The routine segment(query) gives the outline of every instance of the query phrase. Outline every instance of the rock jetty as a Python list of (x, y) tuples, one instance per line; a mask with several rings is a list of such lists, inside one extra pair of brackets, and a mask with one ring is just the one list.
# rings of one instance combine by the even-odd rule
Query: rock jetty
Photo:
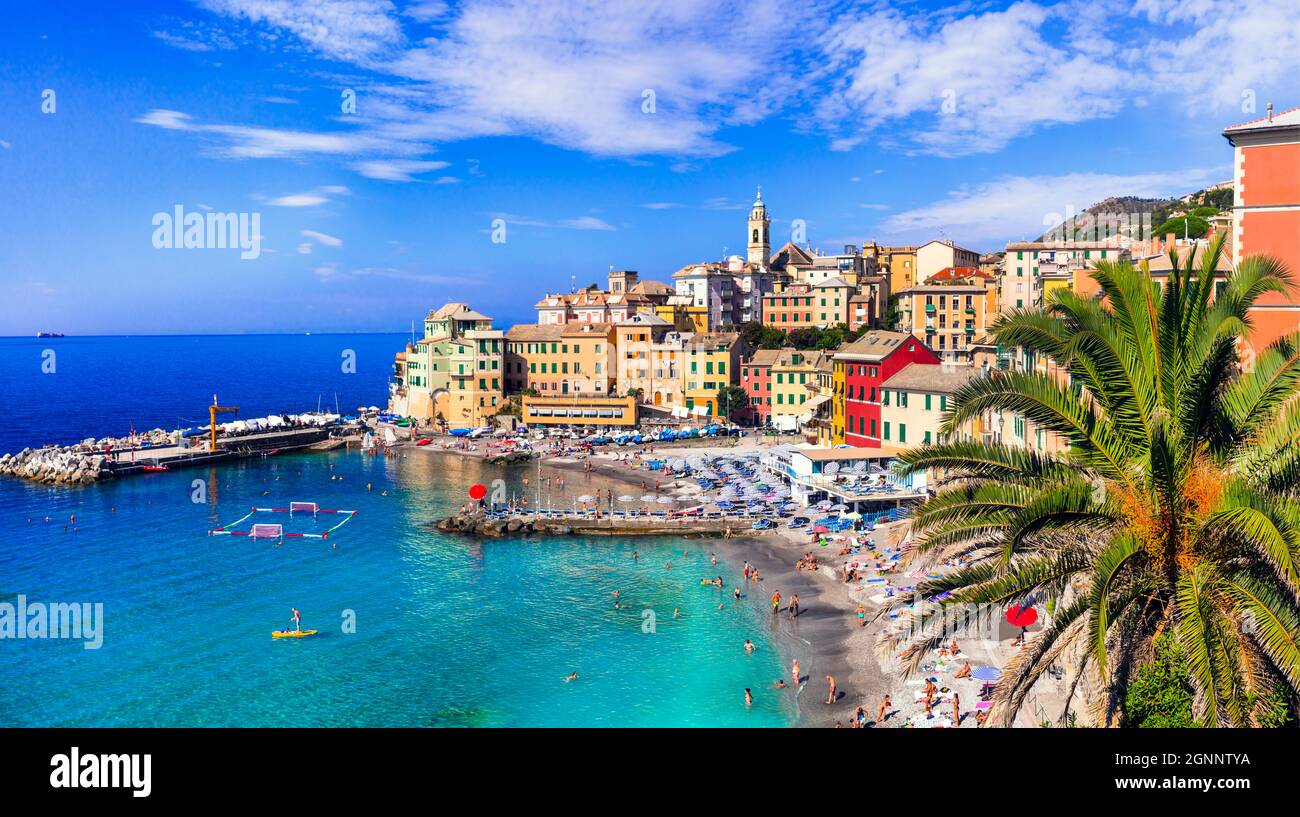
[(81, 448), (84, 443), (77, 446), (24, 449), (18, 453), (0, 455), (0, 475), (11, 476), (45, 484), (76, 485), (88, 485), (102, 478), (111, 477), (113, 472), (107, 467), (107, 458), (102, 454)]

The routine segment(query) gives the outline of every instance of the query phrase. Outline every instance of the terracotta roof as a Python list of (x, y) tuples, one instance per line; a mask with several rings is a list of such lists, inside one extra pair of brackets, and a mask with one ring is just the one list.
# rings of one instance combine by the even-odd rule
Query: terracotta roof
[(565, 324), (521, 324), (510, 327), (504, 336), (508, 341), (521, 342), (552, 341), (560, 339), (565, 328)]
[(563, 329), (562, 337), (580, 337), (585, 336), (608, 337), (613, 327), (613, 323), (597, 322), (590, 323), (584, 322), (570, 322), (562, 325)]
[(431, 310), (426, 319), (443, 319), (452, 318), (458, 320), (491, 320), (489, 317), (473, 310), (465, 303), (455, 302), (450, 302), (436, 310)]
[[(853, 360), (882, 360), (900, 347), (906, 339), (915, 339), (910, 333), (876, 330), (865, 334), (857, 340), (843, 346), (833, 355), (834, 359)], [(921, 341), (915, 341), (923, 346)]]
[(936, 364), (911, 363), (882, 383), (881, 388), (951, 394), (971, 380), (983, 374), (982, 369), (971, 366)]
[(964, 280), (973, 277), (978, 277), (987, 280), (993, 280), (993, 276), (987, 275), (978, 268), (974, 267), (945, 267), (938, 272), (926, 279), (927, 283), (935, 281), (953, 281)]
[(813, 288), (852, 288), (852, 286), (837, 276), (836, 276), (812, 285)]
[(672, 286), (657, 280), (646, 280), (640, 282), (630, 289), (630, 293), (652, 296), (661, 296), (674, 294), (675, 290)]
[(780, 349), (761, 349), (756, 351), (748, 360), (744, 362), (745, 365), (766, 366), (771, 366), (777, 359), (781, 351)]
[(769, 265), (773, 267), (783, 267), (789, 265), (804, 265), (813, 263), (814, 258), (810, 253), (791, 242), (787, 242), (772, 255), (769, 260)]

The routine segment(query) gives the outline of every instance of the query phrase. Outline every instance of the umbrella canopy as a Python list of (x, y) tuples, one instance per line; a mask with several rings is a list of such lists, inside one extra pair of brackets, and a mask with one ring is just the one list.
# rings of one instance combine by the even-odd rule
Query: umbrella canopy
[(826, 533), (830, 531), (824, 526), (819, 525), (811, 529), (811, 533)]
[(664, 496), (660, 496), (656, 501), (660, 504), (670, 504), (676, 501), (673, 497)]
[(618, 501), (623, 502), (631, 502), (636, 501), (636, 497), (629, 495), (622, 495), (618, 497)]
[(644, 495), (640, 497), (640, 501), (649, 503), (654, 502), (658, 499), (655, 495)]
[(588, 503), (594, 501), (594, 497), (590, 495), (582, 495), (577, 498), (577, 502)]
[(855, 520), (860, 520), (862, 517), (862, 513), (856, 512), (851, 512), (843, 515), (846, 519)]
[(996, 681), (1002, 674), (1000, 670), (991, 666), (982, 666), (974, 669), (971, 673), (972, 678), (983, 681)]

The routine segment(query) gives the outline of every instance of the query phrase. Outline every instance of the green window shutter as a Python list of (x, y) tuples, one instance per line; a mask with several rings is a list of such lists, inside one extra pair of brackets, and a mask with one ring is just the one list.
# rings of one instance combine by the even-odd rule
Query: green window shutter
[(931, 395), (926, 393), (925, 398), (925, 408), (927, 411), (931, 410)]
[(884, 433), (883, 437), (886, 441), (890, 439), (890, 425), (891, 425), (889, 421), (885, 421), (883, 424)]

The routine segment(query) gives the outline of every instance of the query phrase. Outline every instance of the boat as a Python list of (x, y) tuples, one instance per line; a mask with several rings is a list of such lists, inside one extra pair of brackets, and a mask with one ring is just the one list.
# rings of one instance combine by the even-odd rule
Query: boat
[(286, 638), (299, 638), (311, 636), (317, 634), (318, 630), (301, 630), (299, 631), (273, 631), (272, 635), (273, 639)]
[(158, 464), (152, 464), (150, 465), (143, 465), (142, 470), (146, 472), (164, 472), (169, 471), (169, 466)]
[(430, 439), (424, 438), (426, 439), (421, 439), (414, 444), (418, 447), (428, 445), (433, 441)]
[(54, 332), (40, 332), (36, 333), (36, 338), (62, 338), (66, 336), (62, 333)]

